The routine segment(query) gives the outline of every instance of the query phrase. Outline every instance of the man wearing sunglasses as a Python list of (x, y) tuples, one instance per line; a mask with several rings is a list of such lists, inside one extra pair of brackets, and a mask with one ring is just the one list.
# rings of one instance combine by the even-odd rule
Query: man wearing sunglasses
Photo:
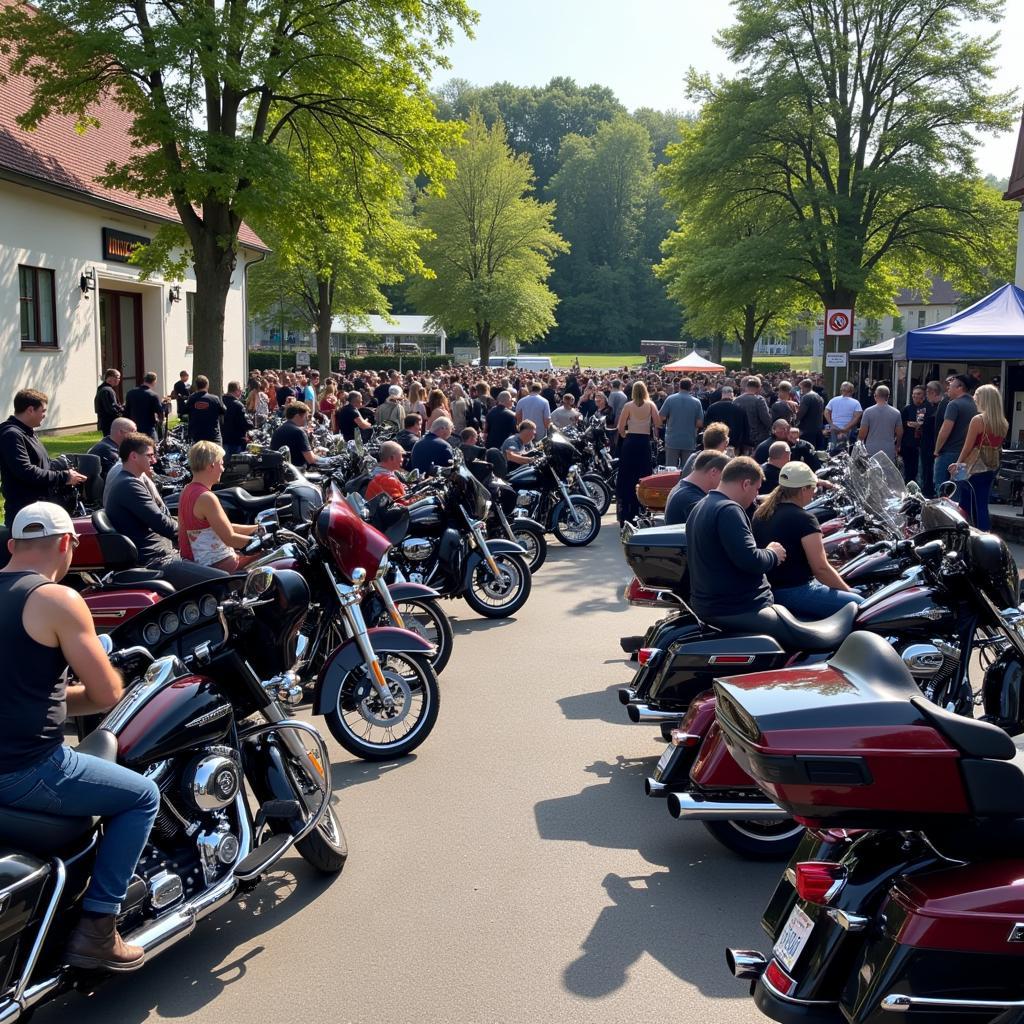
[[(78, 968), (129, 971), (143, 965), (144, 949), (124, 943), (116, 930), (116, 918), (160, 804), (160, 791), (151, 779), (98, 757), (78, 752), (64, 743), (65, 715), (96, 714), (116, 705), (123, 693), (123, 682), (101, 647), (87, 606), (79, 593), (58, 584), (68, 571), (77, 541), (71, 519), (63, 507), (38, 501), (20, 510), (14, 519), (8, 545), (12, 558), (0, 575), (0, 647), (5, 661), (4, 713), (0, 718), (0, 804), (10, 815), (22, 812), (74, 817), (102, 816), (105, 820), (83, 906), (83, 916), (69, 939), (66, 962)], [(64, 668), (69, 667), (76, 682), (66, 683)]]

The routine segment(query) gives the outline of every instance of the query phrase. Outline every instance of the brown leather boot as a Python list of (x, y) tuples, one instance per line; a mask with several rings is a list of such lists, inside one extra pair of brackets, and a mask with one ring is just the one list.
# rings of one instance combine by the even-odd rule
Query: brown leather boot
[(99, 917), (83, 917), (69, 938), (66, 950), (67, 963), (78, 968), (124, 972), (135, 970), (144, 964), (145, 954), (142, 947), (126, 944), (117, 931), (115, 915)]

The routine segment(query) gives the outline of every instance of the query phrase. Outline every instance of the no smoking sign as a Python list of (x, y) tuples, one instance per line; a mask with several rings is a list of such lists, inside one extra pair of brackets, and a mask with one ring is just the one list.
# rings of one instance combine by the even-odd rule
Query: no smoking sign
[(826, 312), (826, 335), (831, 336), (851, 336), (853, 327), (853, 309), (831, 309)]

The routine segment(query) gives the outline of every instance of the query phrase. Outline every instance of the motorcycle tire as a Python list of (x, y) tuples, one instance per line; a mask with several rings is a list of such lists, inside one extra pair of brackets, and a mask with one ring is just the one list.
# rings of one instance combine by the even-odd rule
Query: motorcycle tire
[(411, 729), (400, 737), (389, 742), (367, 742), (368, 732), (357, 731), (357, 724), (361, 722), (375, 729), (383, 729), (386, 735), (392, 726), (385, 724), (376, 691), (372, 688), (367, 696), (357, 704), (353, 703), (351, 696), (357, 684), (363, 681), (368, 666), (361, 665), (349, 672), (342, 682), (337, 703), (324, 717), (332, 736), (350, 753), (364, 760), (373, 761), (390, 760), (404, 756), (420, 745), (432, 731), (438, 715), (440, 698), (437, 676), (429, 662), (423, 655), (406, 652), (379, 652), (380, 666), (388, 682), (393, 696), (400, 697), (407, 712), (415, 696), (421, 696), (422, 708)]
[(587, 492), (584, 496), (589, 497), (598, 508), (599, 515), (604, 516), (610, 507), (613, 495), (611, 490), (605, 480), (597, 474), (589, 473), (582, 477)]
[(761, 861), (788, 861), (799, 844), (805, 828), (790, 819), (773, 823), (724, 820), (702, 822), (708, 831), (722, 844), (745, 859)]
[[(450, 621), (436, 599), (426, 598), (412, 598), (396, 601), (397, 608), (407, 627), (437, 647), (434, 655), (427, 657), (436, 673), (440, 675), (450, 659), (454, 645), (453, 633)], [(385, 609), (371, 626), (389, 626), (394, 625)]]
[(513, 614), (524, 605), (530, 594), (532, 587), (531, 573), (523, 556), (512, 554), (495, 554), (494, 558), (502, 574), (502, 581), (495, 581), (485, 560), (477, 554), (467, 565), (463, 597), (474, 612), (486, 618), (503, 618)]
[(311, 833), (295, 844), (295, 848), (303, 858), (316, 869), (326, 874), (334, 874), (341, 871), (348, 859), (348, 846), (344, 831), (334, 812), (333, 807), (328, 807), (321, 821)]
[(535, 573), (546, 561), (547, 553), (547, 542), (543, 530), (536, 525), (519, 523), (513, 520), (510, 525), (514, 540), (526, 551), (524, 557), (531, 574)]
[(581, 520), (575, 524), (570, 510), (564, 499), (556, 508), (553, 517), (553, 533), (562, 544), (568, 546), (587, 546), (595, 540), (601, 528), (601, 518), (597, 508), (590, 499), (573, 496), (569, 499)]

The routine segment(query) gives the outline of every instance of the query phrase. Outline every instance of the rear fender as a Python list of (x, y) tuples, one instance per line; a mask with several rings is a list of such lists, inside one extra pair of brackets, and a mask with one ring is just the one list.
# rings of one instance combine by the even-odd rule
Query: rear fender
[(699, 753), (690, 773), (691, 781), (703, 791), (718, 789), (726, 789), (732, 791), (748, 789), (759, 795), (759, 790), (752, 780), (734, 760), (723, 740), (718, 724), (714, 722), (711, 726), (704, 741), (700, 746)]
[[(313, 702), (315, 713), (323, 715), (336, 706), (341, 687), (346, 677), (364, 661), (355, 639), (350, 639), (333, 651), (328, 657), (317, 681)], [(428, 654), (434, 650), (434, 646), (412, 631), (393, 627), (370, 628), (367, 633), (374, 651), (379, 653), (404, 652)], [(369, 692), (370, 684), (368, 679), (361, 684)], [(360, 701), (366, 695), (357, 693), (355, 698)]]

